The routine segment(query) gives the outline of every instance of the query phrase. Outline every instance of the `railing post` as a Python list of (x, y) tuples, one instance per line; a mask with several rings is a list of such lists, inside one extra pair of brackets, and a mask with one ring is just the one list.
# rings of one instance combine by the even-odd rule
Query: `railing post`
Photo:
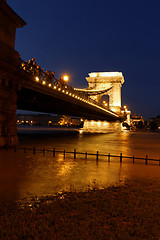
[(110, 152), (108, 155), (108, 162), (110, 162)]
[(133, 155), (133, 165), (134, 163), (135, 157)]
[(145, 162), (146, 165), (148, 160), (148, 155), (146, 155)]
[(64, 160), (65, 158), (65, 149), (64, 151)]
[(45, 155), (45, 149), (43, 149), (43, 155)]
[(76, 159), (76, 148), (74, 151), (74, 159)]
[(85, 159), (87, 159), (87, 151), (85, 154)]
[(99, 152), (97, 150), (96, 159), (98, 161)]
[(55, 155), (55, 148), (53, 148), (53, 158)]
[(122, 163), (122, 152), (120, 155), (120, 163)]
[(33, 148), (33, 155), (35, 155), (35, 145)]

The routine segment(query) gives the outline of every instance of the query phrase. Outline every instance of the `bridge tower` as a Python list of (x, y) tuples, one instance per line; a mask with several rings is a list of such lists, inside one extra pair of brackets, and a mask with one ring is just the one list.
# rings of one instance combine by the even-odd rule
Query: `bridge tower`
[(17, 130), (16, 125), (16, 116), (17, 104), (16, 106), (17, 98), (17, 92), (19, 88), (19, 76), (18, 78), (19, 72), (19, 53), (15, 49), (15, 42), (16, 28), (21, 28), (26, 24), (8, 5), (6, 0), (1, 0), (0, 3), (0, 147), (7, 146), (13, 146), (18, 144)]
[[(89, 73), (89, 77), (86, 77), (87, 82), (88, 80), (89, 87), (90, 89), (95, 90), (100, 90), (100, 91), (104, 90), (108, 88), (107, 94), (109, 97), (109, 108), (113, 111), (117, 113), (120, 113), (121, 109), (121, 87), (124, 82), (124, 78), (121, 72), (92, 72), (94, 73)], [(100, 95), (94, 96), (90, 96), (95, 100), (100, 102), (104, 94), (106, 95), (106, 93)]]

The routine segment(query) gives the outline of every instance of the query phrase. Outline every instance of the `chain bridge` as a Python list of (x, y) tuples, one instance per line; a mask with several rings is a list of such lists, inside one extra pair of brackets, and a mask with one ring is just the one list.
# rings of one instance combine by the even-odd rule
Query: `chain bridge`
[[(15, 38), (16, 28), (21, 28), (26, 24), (8, 5), (5, 0), (0, 2), (0, 81), (0, 146), (10, 145), (11, 146), (18, 144), (16, 121), (16, 110), (18, 109), (35, 111), (81, 117), (89, 121), (99, 121), (97, 120), (112, 122), (121, 121), (125, 118), (121, 114), (121, 85), (123, 84), (124, 80), (122, 73), (91, 73), (87, 79), (89, 85), (89, 89), (75, 89), (54, 77), (53, 76), (52, 81), (46, 81), (43, 76), (37, 76), (36, 71), (34, 74), (30, 69), (24, 68), (24, 62), (21, 63), (19, 54), (15, 49)], [(108, 94), (110, 99), (108, 107), (102, 101), (102, 97), (104, 94)]]

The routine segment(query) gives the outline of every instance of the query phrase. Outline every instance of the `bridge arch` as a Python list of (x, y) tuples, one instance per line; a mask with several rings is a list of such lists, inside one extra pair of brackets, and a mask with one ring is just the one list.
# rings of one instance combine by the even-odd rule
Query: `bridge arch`
[[(87, 80), (89, 85), (89, 89), (91, 89), (95, 91), (99, 91), (103, 92), (99, 94), (94, 96), (90, 96), (95, 100), (96, 100), (100, 102), (102, 98), (102, 96), (107, 94), (109, 97), (109, 108), (113, 111), (117, 113), (120, 113), (121, 109), (121, 87), (124, 82), (124, 78), (121, 72), (91, 72), (93, 73), (89, 73), (89, 77), (86, 77), (86, 81)], [(106, 89), (106, 91), (102, 91)], [(108, 88), (108, 92), (107, 90)]]

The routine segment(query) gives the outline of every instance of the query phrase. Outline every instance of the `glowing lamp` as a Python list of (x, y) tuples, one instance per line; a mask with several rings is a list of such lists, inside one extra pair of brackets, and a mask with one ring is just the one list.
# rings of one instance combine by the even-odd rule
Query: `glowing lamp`
[(65, 76), (64, 74), (63, 79), (66, 83), (69, 79), (70, 78), (66, 75)]

